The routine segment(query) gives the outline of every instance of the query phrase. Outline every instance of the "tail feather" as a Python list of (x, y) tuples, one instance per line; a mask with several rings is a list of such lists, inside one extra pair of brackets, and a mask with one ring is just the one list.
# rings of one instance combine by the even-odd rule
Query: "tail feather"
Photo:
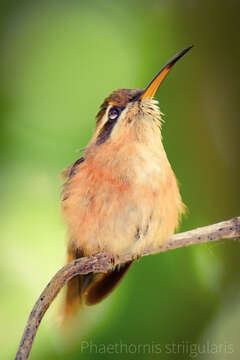
[(114, 270), (105, 274), (97, 274), (95, 275), (95, 279), (93, 281), (89, 286), (84, 293), (84, 299), (87, 305), (92, 305), (96, 304), (100, 302), (113, 291), (132, 264), (132, 261), (121, 265), (121, 267)]
[[(85, 275), (78, 275), (70, 280), (67, 284), (67, 288), (65, 302), (64, 316), (64, 320), (69, 320), (82, 308), (83, 300), (88, 305), (93, 305), (98, 303), (102, 301), (107, 295), (111, 293), (120, 281), (130, 267), (133, 261), (131, 261), (124, 264), (105, 274), (105, 273), (92, 274), (92, 273)], [(73, 251), (72, 246), (69, 246), (68, 251), (68, 262), (72, 261), (83, 256), (81, 252), (77, 251)]]
[(82, 304), (82, 294), (81, 290), (83, 281), (83, 276), (80, 275), (73, 278), (68, 282), (67, 287), (64, 314), (64, 318), (67, 319), (71, 318), (80, 308)]
[[(82, 303), (82, 289), (84, 281), (84, 276), (80, 275), (77, 276), (68, 281), (67, 286), (65, 300), (64, 312), (63, 316), (64, 322), (71, 319), (78, 311), (81, 307)], [(69, 247), (68, 245), (67, 263), (69, 263), (78, 258), (82, 257), (82, 253), (79, 251), (75, 251), (75, 250), (70, 242)]]

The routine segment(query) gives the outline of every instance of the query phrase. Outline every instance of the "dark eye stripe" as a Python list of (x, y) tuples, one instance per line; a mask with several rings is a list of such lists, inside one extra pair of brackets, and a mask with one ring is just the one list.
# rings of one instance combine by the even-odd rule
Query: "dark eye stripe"
[[(125, 107), (112, 107), (109, 111), (108, 119), (107, 121), (102, 128), (97, 138), (96, 144), (99, 145), (103, 144), (110, 136), (113, 129), (120, 115), (124, 108)], [(113, 114), (116, 115), (114, 118)]]

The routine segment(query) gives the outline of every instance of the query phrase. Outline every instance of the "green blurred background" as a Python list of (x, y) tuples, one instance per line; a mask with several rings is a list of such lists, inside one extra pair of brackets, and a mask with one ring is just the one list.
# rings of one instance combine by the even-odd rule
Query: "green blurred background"
[[(194, 42), (195, 46), (174, 68), (157, 95), (165, 121), (163, 132), (165, 149), (180, 182), (183, 199), (188, 207), (188, 214), (182, 222), (181, 231), (223, 220), (240, 214), (239, 179), (239, 54), (239, 1), (230, 0), (134, 1), (52, 1), (46, 2), (0, 1), (0, 83), (1, 237), (0, 268), (1, 273), (0, 336), (1, 359), (13, 358), (29, 313), (40, 292), (52, 276), (65, 263), (66, 229), (60, 214), (59, 197), (62, 182), (59, 175), (62, 169), (80, 156), (74, 151), (85, 146), (93, 133), (95, 116), (102, 101), (112, 90), (123, 87), (127, 88), (144, 87), (163, 64), (178, 51)], [(58, 326), (59, 310), (61, 306), (61, 294), (48, 311), (41, 325), (32, 350), (31, 359), (93, 359), (97, 358), (190, 359), (198, 357), (196, 353), (189, 353), (186, 344), (198, 344), (201, 359), (239, 359), (240, 301), (239, 283), (240, 277), (240, 242), (221, 241), (147, 257), (136, 263), (112, 296), (98, 306), (86, 309), (73, 326), (63, 333)], [(100, 344), (128, 344), (128, 348), (124, 347), (121, 354), (104, 351)], [(152, 346), (145, 349), (137, 348), (137, 344)], [(206, 344), (215, 344), (214, 352)], [(179, 344), (178, 350), (171, 344)]]

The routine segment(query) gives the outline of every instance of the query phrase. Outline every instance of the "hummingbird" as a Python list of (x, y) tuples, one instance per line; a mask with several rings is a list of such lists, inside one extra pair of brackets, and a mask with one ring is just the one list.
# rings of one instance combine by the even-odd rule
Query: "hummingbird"
[(92, 305), (99, 303), (116, 287), (135, 259), (140, 258), (144, 251), (157, 249), (166, 243), (173, 234), (178, 225), (185, 208), (181, 198), (177, 181), (164, 149), (161, 136), (162, 114), (154, 96), (173, 65), (193, 47), (189, 46), (178, 53), (162, 68), (144, 89), (119, 89), (113, 92), (104, 100), (96, 117), (96, 127), (92, 138), (83, 151), (83, 156), (65, 169), (63, 173), (65, 180), (63, 187), (61, 202), (63, 215), (68, 227), (67, 261), (70, 262), (76, 259), (102, 252), (109, 254), (113, 260), (130, 253), (132, 261), (115, 266), (107, 273), (95, 273), (84, 275), (79, 275), (71, 279), (67, 285), (65, 304), (65, 318), (70, 318), (83, 304)]

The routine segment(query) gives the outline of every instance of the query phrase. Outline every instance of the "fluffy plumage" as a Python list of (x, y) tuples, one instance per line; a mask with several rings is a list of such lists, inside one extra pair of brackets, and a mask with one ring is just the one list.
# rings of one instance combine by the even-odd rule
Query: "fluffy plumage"
[[(177, 182), (164, 150), (161, 137), (161, 113), (156, 101), (149, 98), (142, 100), (136, 95), (141, 94), (141, 90), (131, 90), (121, 89), (110, 95), (103, 103), (97, 117), (97, 126), (92, 139), (84, 151), (83, 160), (75, 163), (64, 173), (67, 177), (62, 194), (62, 206), (64, 217), (68, 225), (69, 237), (69, 259), (91, 255), (102, 251), (107, 252), (114, 258), (129, 252), (134, 260), (146, 250), (159, 247), (167, 241), (177, 226), (184, 207), (179, 192)], [(104, 275), (94, 275), (87, 286), (83, 286), (84, 278), (80, 281), (73, 280), (69, 285), (67, 308), (69, 314), (69, 304), (76, 302), (76, 295), (83, 298), (89, 303), (90, 293), (94, 303), (98, 302), (110, 292), (130, 265), (126, 265), (118, 275), (117, 270), (108, 277), (108, 281)], [(121, 106), (123, 109), (107, 140), (98, 145), (96, 140), (101, 129), (108, 120), (108, 111), (113, 106)], [(78, 291), (74, 292), (73, 287), (79, 287)]]

